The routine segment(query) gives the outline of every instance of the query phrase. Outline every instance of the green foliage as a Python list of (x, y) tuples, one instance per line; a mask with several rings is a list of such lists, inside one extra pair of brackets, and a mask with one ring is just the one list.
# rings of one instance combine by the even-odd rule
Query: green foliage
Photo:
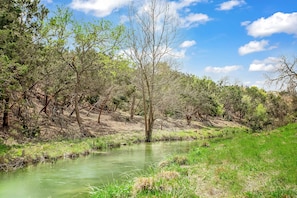
[(40, 31), (42, 26), (42, 22), (45, 18), (48, 12), (48, 11), (45, 7), (41, 5), (39, 0), (33, 1), (29, 0), (19, 1), (10, 1), (4, 0), (0, 9), (0, 69), (0, 92), (1, 96), (5, 101), (3, 105), (3, 121), (3, 127), (8, 127), (8, 114), (11, 109), (8, 108), (13, 98), (15, 105), (19, 110), (18, 117), (25, 122), (24, 116), (30, 117), (28, 109), (28, 105), (27, 94), (37, 81), (36, 70), (38, 66), (38, 55), (41, 48), (40, 35), (41, 37)]
[(1, 156), (7, 152), (10, 148), (10, 147), (6, 145), (0, 140), (0, 156)]
[(40, 128), (39, 126), (35, 126), (28, 128), (26, 125), (22, 130), (22, 132), (26, 137), (31, 138), (35, 138), (39, 136), (40, 134)]
[(86, 97), (86, 101), (90, 103), (92, 105), (93, 105), (98, 102), (99, 98), (99, 96), (98, 95), (94, 95), (92, 96), (88, 96)]
[(182, 110), (184, 115), (192, 115), (200, 119), (207, 119), (208, 116), (218, 116), (221, 112), (220, 106), (215, 95), (216, 89), (217, 89), (216, 85), (212, 80), (205, 78), (200, 79), (195, 76), (191, 75), (182, 75), (180, 81), (180, 90), (181, 90), (179, 98), (180, 108), (186, 110)]

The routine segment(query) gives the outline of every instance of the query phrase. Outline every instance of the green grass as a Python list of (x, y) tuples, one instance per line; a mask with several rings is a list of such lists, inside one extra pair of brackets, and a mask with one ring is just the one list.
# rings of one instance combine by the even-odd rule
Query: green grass
[[(137, 177), (123, 184), (119, 183), (114, 183), (99, 187), (92, 191), (91, 197), (118, 197), (115, 195), (122, 193), (120, 197), (228, 197), (249, 197), (253, 198), (276, 197), (297, 197), (297, 124), (291, 124), (273, 131), (258, 133), (250, 133), (244, 129), (239, 132), (233, 129), (210, 129), (217, 133), (217, 138), (200, 141), (199, 145), (192, 148), (188, 154), (173, 156), (145, 174)], [(159, 176), (163, 173), (177, 175), (176, 177)], [(208, 134), (208, 131), (203, 132)]]

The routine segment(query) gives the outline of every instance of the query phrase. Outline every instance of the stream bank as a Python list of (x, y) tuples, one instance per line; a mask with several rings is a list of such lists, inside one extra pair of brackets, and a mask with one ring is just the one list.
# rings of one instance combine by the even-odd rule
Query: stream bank
[[(14, 171), (18, 169), (27, 167), (31, 165), (36, 165), (40, 163), (54, 163), (58, 160), (67, 158), (74, 159), (80, 156), (86, 156), (90, 154), (102, 151), (108, 149), (122, 147), (120, 146), (144, 142), (144, 135), (140, 132), (130, 132), (128, 133), (120, 133), (93, 138), (89, 138), (72, 140), (63, 140), (59, 141), (45, 142), (22, 144), (14, 144), (9, 146), (3, 145), (0, 154), (0, 171), (5, 172)], [(234, 134), (239, 127), (230, 127), (222, 128), (206, 127), (198, 130), (178, 131), (171, 132), (167, 131), (155, 131), (152, 142), (167, 141), (202, 140), (206, 140), (216, 137), (222, 137)], [(246, 130), (248, 129), (240, 128)]]

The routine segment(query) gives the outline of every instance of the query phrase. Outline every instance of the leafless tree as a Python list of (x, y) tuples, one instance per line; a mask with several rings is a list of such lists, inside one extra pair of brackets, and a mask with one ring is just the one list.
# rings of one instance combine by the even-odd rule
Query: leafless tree
[(162, 62), (166, 62), (166, 60), (170, 55), (176, 40), (178, 22), (170, 10), (169, 4), (162, 0), (147, 0), (140, 10), (136, 10), (134, 5), (131, 6), (129, 18), (128, 41), (128, 47), (127, 54), (134, 64), (136, 68), (140, 91), (142, 92), (145, 129), (146, 142), (151, 142), (155, 116), (154, 118), (157, 90), (157, 81), (156, 77), (159, 68)]
[(280, 58), (280, 64), (277, 65), (275, 70), (273, 72), (266, 75), (267, 79), (267, 82), (271, 84), (275, 84), (277, 86), (282, 89), (286, 89), (290, 92), (296, 94), (297, 92), (297, 58), (293, 57), (292, 59), (288, 59), (288, 58), (284, 56)]

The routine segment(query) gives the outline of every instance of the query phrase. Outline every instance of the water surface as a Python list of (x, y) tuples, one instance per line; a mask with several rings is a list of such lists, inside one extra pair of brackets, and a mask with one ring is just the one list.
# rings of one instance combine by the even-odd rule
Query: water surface
[(124, 146), (118, 149), (109, 150), (103, 153), (93, 154), (86, 157), (81, 157), (74, 160), (61, 160), (54, 164), (42, 164), (35, 167), (31, 167), (11, 173), (6, 173), (0, 174), (0, 198), (54, 198), (83, 197), (88, 197), (88, 191), (90, 190), (89, 186), (98, 186), (114, 180), (123, 180), (132, 175), (138, 172), (146, 169), (154, 164), (158, 163), (172, 154), (186, 152), (191, 144), (195, 142), (172, 142), (170, 143), (162, 143), (142, 144), (130, 146)]

